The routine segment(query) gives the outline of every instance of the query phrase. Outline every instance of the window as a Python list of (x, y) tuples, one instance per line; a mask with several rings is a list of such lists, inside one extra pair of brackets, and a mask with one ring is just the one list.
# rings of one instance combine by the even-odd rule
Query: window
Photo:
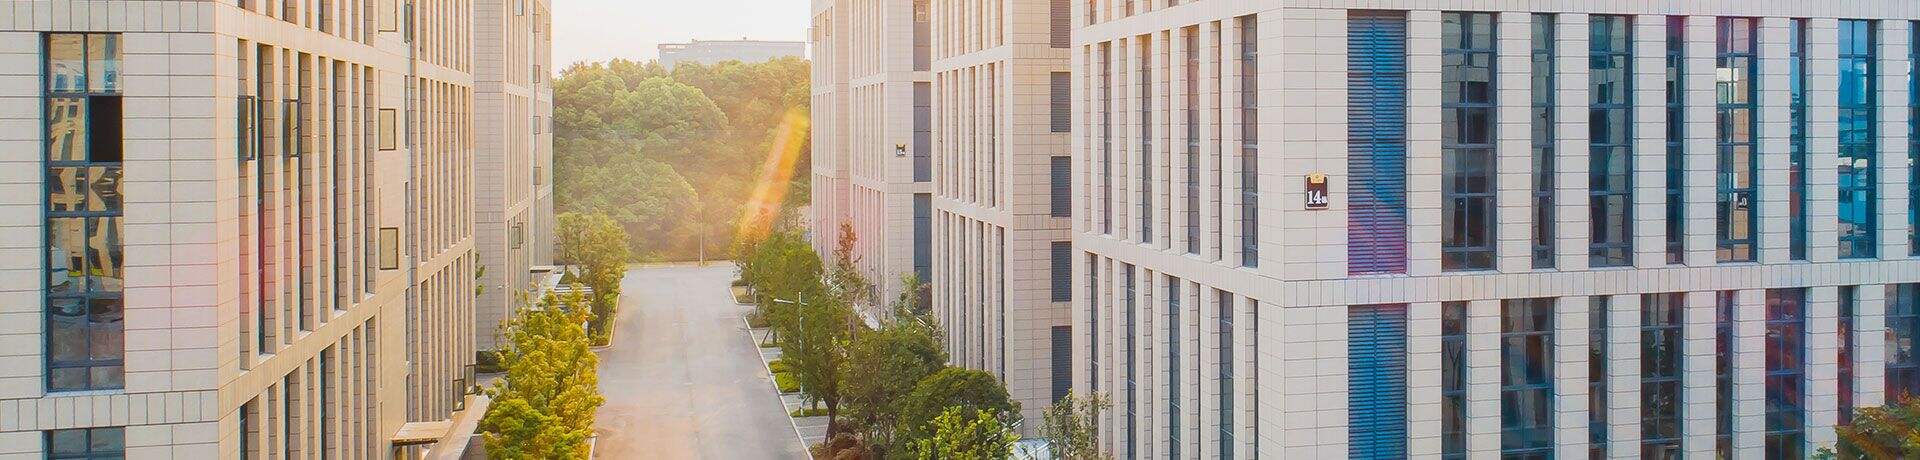
[(1087, 301), (1088, 309), (1088, 359), (1089, 393), (1099, 390), (1102, 377), (1100, 365), (1100, 316), (1105, 313), (1101, 309), (1103, 301), (1110, 301), (1111, 297), (1099, 295), (1108, 291), (1102, 288), (1099, 275), (1101, 270), (1098, 258), (1090, 254), (1087, 256), (1088, 292)]
[(1555, 299), (1549, 298), (1506, 300), (1502, 302), (1502, 358), (1501, 362), (1502, 456), (1529, 458), (1550, 456), (1553, 445), (1552, 425), (1553, 371), (1553, 319)]
[(1887, 285), (1886, 326), (1886, 346), (1885, 401), (1897, 401), (1901, 397), (1920, 397), (1920, 355), (1916, 355), (1915, 339), (1920, 336), (1920, 306), (1915, 305), (1920, 299), (1920, 284)]
[(1070, 326), (1052, 326), (1050, 330), (1050, 401), (1059, 401), (1066, 397), (1071, 388), (1072, 335)]
[(913, 150), (912, 154), (914, 181), (919, 182), (931, 181), (932, 171), (932, 90), (930, 82), (914, 82), (913, 87), (913, 101), (914, 105), (913, 120)]
[(1113, 116), (1112, 107), (1114, 95), (1112, 91), (1114, 80), (1112, 73), (1112, 51), (1110, 43), (1101, 43), (1098, 61), (1100, 91), (1098, 96), (1101, 109), (1101, 177), (1104, 184), (1101, 188), (1102, 212), (1100, 223), (1102, 232), (1109, 235), (1113, 234), (1113, 208), (1115, 187), (1113, 169)]
[(1051, 269), (1050, 292), (1052, 302), (1065, 302), (1071, 300), (1072, 291), (1070, 284), (1072, 269), (1072, 244), (1068, 242), (1052, 242), (1050, 247), (1051, 259)]
[(1153, 148), (1153, 133), (1156, 126), (1152, 101), (1155, 92), (1153, 82), (1153, 46), (1151, 38), (1142, 38), (1139, 45), (1137, 84), (1139, 91), (1136, 104), (1139, 108), (1138, 116), (1140, 147), (1138, 152), (1139, 166), (1139, 204), (1138, 213), (1140, 242), (1149, 244), (1154, 241), (1153, 229), (1154, 197), (1153, 185), (1155, 180), (1153, 158), (1156, 154)]
[(124, 388), (123, 257), (122, 117), (119, 79), (121, 52), (118, 34), (48, 34), (45, 39), (46, 50), (45, 187), (44, 238), (48, 247), (45, 278), (46, 382), (48, 391), (115, 389)]
[(1348, 408), (1348, 458), (1364, 460), (1407, 458), (1407, 446), (1407, 308), (1404, 304), (1351, 306), (1348, 312)]
[[(1920, 196), (1920, 169), (1913, 165), (1920, 165), (1920, 75), (1909, 77), (1909, 167), (1909, 197)], [(1920, 200), (1909, 199), (1908, 219), (1909, 229), (1909, 255), (1920, 256)], [(1920, 46), (1909, 46), (1910, 56), (1909, 69), (1920, 69)], [(1910, 25), (1911, 37), (1908, 44), (1920, 44), (1920, 21), (1912, 21)]]
[(1531, 67), (1531, 112), (1533, 177), (1531, 182), (1532, 230), (1532, 267), (1538, 269), (1554, 268), (1555, 264), (1555, 220), (1554, 201), (1556, 153), (1555, 93), (1557, 89), (1555, 55), (1555, 16), (1548, 14), (1534, 14), (1531, 23), (1532, 38)]
[(1468, 302), (1447, 302), (1442, 304), (1441, 318), (1442, 322), (1441, 343), (1442, 385), (1441, 389), (1442, 409), (1442, 459), (1466, 459), (1466, 431), (1468, 406), (1466, 400), (1467, 379), (1466, 346), (1467, 338), (1466, 329)]
[(1066, 133), (1071, 131), (1071, 72), (1053, 72), (1049, 74), (1050, 80), (1050, 131), (1056, 133)]
[(913, 50), (913, 71), (926, 71), (930, 70), (932, 43), (931, 37), (930, 10), (930, 0), (914, 0), (912, 4), (914, 14), (912, 26)]
[(1686, 179), (1685, 156), (1686, 129), (1685, 82), (1685, 67), (1686, 17), (1668, 16), (1666, 26), (1666, 57), (1665, 61), (1666, 83), (1665, 92), (1666, 104), (1665, 211), (1665, 238), (1667, 264), (1681, 264), (1685, 262), (1684, 246), (1686, 229), (1685, 198), (1684, 188)]
[(399, 270), (400, 262), (399, 231), (397, 227), (381, 227), (378, 233), (378, 247), (380, 248), (379, 265), (379, 270)]
[(1190, 27), (1183, 30), (1184, 44), (1185, 93), (1184, 98), (1186, 153), (1185, 166), (1185, 222), (1186, 252), (1197, 255), (1200, 251), (1199, 209), (1200, 205), (1200, 122), (1199, 98), (1200, 88), (1200, 52), (1198, 27)]
[(1840, 158), (1838, 169), (1839, 258), (1873, 258), (1877, 250), (1876, 220), (1877, 148), (1877, 70), (1873, 21), (1844, 20), (1839, 23), (1839, 119), (1838, 150)]
[(932, 222), (931, 193), (915, 193), (912, 198), (913, 214), (913, 250), (912, 254), (915, 273), (922, 281), (931, 280)]
[(1590, 152), (1589, 159), (1590, 195), (1589, 208), (1591, 231), (1589, 254), (1591, 267), (1631, 266), (1633, 254), (1631, 237), (1633, 148), (1632, 41), (1630, 19), (1624, 16), (1595, 15), (1590, 18), (1591, 25), (1590, 58)]
[(1716, 222), (1717, 260), (1721, 262), (1747, 262), (1755, 260), (1755, 231), (1757, 195), (1755, 185), (1759, 160), (1755, 142), (1758, 119), (1754, 116), (1758, 95), (1756, 56), (1757, 21), (1752, 18), (1719, 18), (1717, 28), (1717, 84), (1716, 99), (1717, 151), (1716, 155), (1717, 185)]
[(125, 458), (125, 431), (123, 427), (48, 430), (46, 437), (47, 458), (51, 460), (117, 460)]
[(517, 249), (521, 248), (524, 242), (525, 235), (524, 230), (524, 225), (520, 223), (514, 223), (508, 235), (510, 247), (513, 249)]
[(1241, 262), (1242, 267), (1257, 267), (1259, 262), (1259, 232), (1258, 123), (1259, 117), (1257, 16), (1250, 15), (1237, 18), (1240, 47), (1239, 67), (1240, 103), (1239, 125), (1242, 142), (1239, 156), (1241, 203), (1241, 226), (1240, 230)]
[(1496, 218), (1494, 133), (1497, 120), (1495, 114), (1494, 15), (1490, 13), (1450, 13), (1443, 13), (1442, 98), (1443, 195), (1442, 266), (1444, 270), (1485, 270), (1494, 268)]
[(1219, 359), (1218, 363), (1219, 387), (1218, 419), (1219, 429), (1219, 445), (1218, 450), (1221, 460), (1230, 460), (1234, 458), (1235, 440), (1235, 372), (1234, 307), (1234, 296), (1230, 293), (1216, 290), (1218, 298)]
[(1602, 459), (1607, 458), (1609, 444), (1608, 427), (1609, 399), (1607, 393), (1608, 355), (1610, 298), (1605, 296), (1594, 296), (1589, 298), (1588, 376), (1589, 416), (1589, 447), (1591, 459)]
[(1838, 286), (1837, 365), (1838, 425), (1845, 426), (1850, 424), (1854, 408), (1853, 396), (1855, 391), (1854, 340), (1855, 315), (1858, 286)]
[(1049, 43), (1052, 48), (1069, 48), (1071, 44), (1071, 36), (1072, 24), (1070, 0), (1050, 0), (1049, 23)]
[(1348, 170), (1350, 178), (1348, 223), (1348, 272), (1352, 275), (1406, 273), (1407, 266), (1406, 137), (1407, 92), (1406, 19), (1403, 12), (1355, 11), (1349, 12), (1347, 78), (1350, 83), (1347, 95), (1348, 113)]
[(1184, 280), (1169, 277), (1167, 289), (1167, 329), (1168, 333), (1166, 374), (1167, 378), (1168, 423), (1167, 440), (1170, 447), (1167, 458), (1175, 460), (1179, 459), (1183, 449), (1181, 416), (1184, 412), (1182, 387), (1180, 377), (1184, 368), (1181, 350), (1182, 339), (1181, 332), (1185, 324), (1181, 318)]
[(380, 150), (396, 150), (398, 147), (397, 130), (397, 110), (388, 108), (379, 109), (378, 120), (378, 141)]
[(1766, 292), (1766, 368), (1765, 373), (1766, 403), (1765, 410), (1766, 432), (1765, 440), (1766, 458), (1802, 458), (1802, 433), (1804, 429), (1805, 351), (1805, 289), (1773, 289)]
[(1718, 291), (1716, 295), (1715, 323), (1716, 399), (1716, 422), (1717, 426), (1715, 446), (1720, 458), (1730, 458), (1732, 450), (1731, 437), (1733, 422), (1732, 354), (1734, 353), (1732, 331), (1732, 317), (1736, 299), (1736, 291)]
[(1807, 68), (1806, 39), (1808, 19), (1795, 19), (1790, 30), (1790, 44), (1791, 54), (1789, 62), (1791, 144), (1789, 176), (1790, 259), (1795, 260), (1805, 260), (1808, 234), (1807, 225), (1807, 161), (1808, 145)]
[(1681, 458), (1682, 407), (1683, 337), (1683, 312), (1685, 305), (1685, 293), (1643, 294), (1641, 302), (1640, 346), (1642, 458), (1656, 460), (1676, 460)]
[(1125, 382), (1125, 393), (1126, 397), (1124, 433), (1120, 436), (1126, 439), (1126, 445), (1121, 455), (1125, 458), (1140, 458), (1136, 446), (1138, 413), (1137, 356), (1136, 340), (1137, 336), (1135, 316), (1136, 287), (1134, 266), (1127, 265), (1123, 267), (1121, 283), (1124, 299), (1123, 307)]
[(1050, 217), (1070, 217), (1072, 208), (1071, 185), (1071, 156), (1051, 156), (1050, 161)]

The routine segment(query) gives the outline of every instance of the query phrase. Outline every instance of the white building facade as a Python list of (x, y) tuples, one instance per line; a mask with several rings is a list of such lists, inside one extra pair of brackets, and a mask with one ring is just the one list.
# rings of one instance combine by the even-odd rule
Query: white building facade
[(476, 299), (476, 345), (479, 350), (495, 351), (498, 327), (511, 316), (522, 295), (533, 291), (535, 280), (529, 269), (551, 264), (551, 244), (554, 232), (552, 165), (551, 3), (541, 0), (485, 0), (475, 3), (476, 49), (475, 130), (475, 240), (481, 266), (478, 283), (483, 287)]
[(657, 45), (658, 61), (661, 65), (670, 69), (680, 63), (689, 62), (713, 65), (728, 61), (739, 61), (743, 63), (758, 63), (786, 57), (806, 58), (807, 43), (798, 41), (741, 40), (693, 40), (687, 43), (665, 43)]
[(1001, 378), (1029, 420), (1039, 421), (1045, 408), (1070, 390), (1072, 342), (1070, 310), (1072, 259), (1069, 135), (1071, 128), (1069, 56), (1071, 35), (1069, 3), (1059, 1), (1012, 0), (986, 3), (936, 1), (931, 4), (932, 42), (932, 306), (946, 334), (946, 346), (954, 364), (987, 371)]
[(1912, 157), (1919, 149), (1914, 68), (1920, 3), (1887, 0), (1694, 2), (1371, 1), (1354, 10), (1346, 2), (1093, 0), (1072, 3), (1073, 388), (1107, 394), (1114, 406), (1101, 420), (1102, 438), (1119, 458), (1713, 458), (1802, 458), (1831, 443), (1850, 411), (1919, 392), (1920, 283)]
[(830, 264), (844, 223), (858, 236), (852, 254), (864, 275), (877, 286), (875, 297), (882, 306), (899, 294), (901, 276), (916, 273), (923, 281), (931, 277), (932, 150), (931, 131), (931, 40), (927, 1), (813, 0), (810, 35), (813, 46), (811, 192), (808, 225), (814, 248)]
[(0, 254), (4, 350), (0, 356), (0, 458), (379, 458), (453, 450), (467, 441), (435, 421), (468, 427), (486, 407), (470, 394), (474, 329), (473, 31), (471, 2), (284, 0), (95, 2), (57, 0), (9, 2), (0, 12), (0, 144), (10, 147), (0, 162)]

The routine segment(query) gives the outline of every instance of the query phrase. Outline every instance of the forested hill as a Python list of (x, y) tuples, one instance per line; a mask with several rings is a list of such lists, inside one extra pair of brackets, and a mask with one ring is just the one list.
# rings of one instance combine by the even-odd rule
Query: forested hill
[(798, 150), (788, 152), (792, 183), (774, 187), (786, 189), (784, 208), (804, 203), (808, 196), (810, 146), (805, 119), (809, 112), (809, 62), (797, 57), (755, 64), (727, 62), (711, 66), (684, 62), (670, 71), (654, 62), (615, 61), (573, 65), (555, 83), (554, 105), (556, 211), (606, 213), (628, 230), (636, 257), (644, 261), (690, 260), (698, 256), (703, 234), (709, 258), (726, 254), (744, 206), (762, 175), (763, 165), (782, 153), (776, 150), (785, 144)]

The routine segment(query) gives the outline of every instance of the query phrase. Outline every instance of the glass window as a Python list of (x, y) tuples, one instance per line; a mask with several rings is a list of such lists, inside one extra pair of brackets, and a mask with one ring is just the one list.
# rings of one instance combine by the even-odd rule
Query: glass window
[(1716, 119), (1717, 133), (1716, 174), (1716, 259), (1721, 262), (1747, 262), (1755, 260), (1756, 236), (1755, 230), (1757, 197), (1755, 179), (1758, 175), (1758, 153), (1755, 142), (1757, 119), (1754, 115), (1758, 97), (1756, 50), (1757, 21), (1752, 18), (1719, 18), (1717, 26)]
[(45, 327), (47, 332), (46, 377), (49, 391), (115, 389), (124, 387), (123, 266), (123, 200), (120, 162), (122, 158), (121, 117), (118, 77), (120, 55), (118, 36), (95, 34), (49, 34), (47, 38), (47, 128), (45, 205), (46, 251)]
[(1839, 286), (1838, 291), (1838, 317), (1837, 340), (1839, 344), (1837, 355), (1838, 425), (1850, 425), (1854, 407), (1853, 398), (1855, 390), (1854, 363), (1854, 320), (1858, 286)]
[[(1920, 196), (1920, 175), (1920, 156), (1920, 75), (1911, 75), (1909, 79), (1909, 135), (1910, 147), (1908, 152), (1909, 158), (1909, 197)], [(1910, 255), (1920, 255), (1920, 200), (1909, 199), (1908, 235)], [(1910, 46), (1910, 69), (1920, 69), (1920, 46)], [(1909, 44), (1920, 44), (1920, 21), (1912, 21), (1909, 26), (1912, 33)]]
[(1442, 264), (1444, 270), (1485, 270), (1494, 268), (1496, 222), (1494, 130), (1496, 102), (1493, 89), (1495, 84), (1494, 14), (1488, 13), (1449, 13), (1443, 13), (1442, 96), (1443, 197)]
[(1185, 324), (1181, 318), (1184, 280), (1168, 277), (1167, 282), (1167, 328), (1168, 334), (1166, 375), (1167, 381), (1168, 421), (1167, 442), (1171, 447), (1166, 458), (1178, 460), (1183, 450), (1181, 416), (1185, 411), (1182, 409), (1183, 395), (1180, 377), (1184, 368), (1184, 363), (1181, 353), (1182, 338), (1180, 334)]
[(1124, 297), (1123, 310), (1125, 369), (1125, 393), (1126, 397), (1124, 433), (1120, 436), (1126, 439), (1125, 451), (1120, 454), (1126, 458), (1141, 458), (1136, 449), (1138, 413), (1137, 357), (1136, 352), (1137, 326), (1135, 308), (1136, 297), (1135, 274), (1134, 266), (1126, 264), (1123, 268), (1121, 283)]
[(1241, 266), (1257, 267), (1259, 259), (1259, 224), (1258, 220), (1259, 192), (1257, 155), (1259, 111), (1258, 82), (1256, 74), (1258, 66), (1257, 20), (1255, 15), (1238, 17), (1240, 50), (1239, 74), (1240, 94), (1240, 117), (1239, 124), (1242, 142), (1239, 158), (1241, 199)]
[(1804, 19), (1795, 19), (1790, 30), (1790, 45), (1791, 55), (1789, 60), (1791, 145), (1789, 175), (1790, 259), (1795, 260), (1805, 260), (1808, 234), (1806, 223), (1807, 197), (1807, 131), (1808, 127), (1807, 92), (1806, 34), (1808, 21)]
[(1503, 457), (1537, 458), (1544, 459), (1551, 456), (1553, 445), (1552, 399), (1553, 395), (1553, 319), (1555, 298), (1537, 298), (1502, 301), (1501, 411), (1502, 429), (1501, 441)]
[(1200, 222), (1200, 144), (1201, 123), (1199, 104), (1201, 73), (1199, 33), (1197, 26), (1183, 29), (1184, 41), (1185, 94), (1184, 98), (1186, 151), (1185, 170), (1185, 215), (1186, 251), (1190, 254), (1199, 254), (1201, 245)]
[(1442, 304), (1441, 358), (1442, 362), (1442, 459), (1464, 459), (1466, 455), (1466, 430), (1468, 406), (1466, 400), (1467, 378), (1466, 355), (1466, 329), (1468, 302), (1447, 302)]
[(1590, 458), (1602, 459), (1607, 457), (1608, 445), (1608, 413), (1609, 409), (1606, 380), (1608, 369), (1608, 342), (1610, 336), (1608, 326), (1610, 298), (1605, 296), (1594, 296), (1589, 298), (1589, 335), (1588, 339), (1589, 417)]
[(1679, 16), (1669, 16), (1666, 23), (1665, 95), (1666, 99), (1667, 137), (1665, 164), (1665, 235), (1667, 264), (1684, 264), (1686, 224), (1684, 187), (1686, 179), (1685, 168), (1686, 113), (1685, 100), (1685, 68), (1686, 18)]
[(1632, 51), (1630, 18), (1623, 16), (1595, 15), (1590, 18), (1591, 26), (1590, 57), (1590, 132), (1589, 179), (1591, 239), (1589, 253), (1591, 267), (1627, 266), (1632, 264), (1631, 203), (1632, 199)]
[(1153, 185), (1155, 181), (1153, 159), (1157, 153), (1153, 148), (1153, 132), (1157, 126), (1153, 116), (1153, 99), (1155, 92), (1153, 74), (1153, 43), (1149, 37), (1139, 42), (1137, 85), (1139, 90), (1137, 104), (1139, 108), (1138, 118), (1140, 147), (1138, 152), (1139, 166), (1139, 199), (1138, 215), (1140, 242), (1151, 244), (1154, 240), (1153, 230), (1154, 198)]
[(1555, 94), (1556, 88), (1554, 39), (1555, 16), (1548, 14), (1534, 14), (1531, 23), (1532, 38), (1531, 67), (1531, 113), (1533, 178), (1531, 182), (1532, 198), (1532, 267), (1538, 269), (1555, 267), (1555, 217), (1553, 196), (1555, 187)]
[(1903, 397), (1920, 396), (1920, 357), (1915, 354), (1916, 335), (1920, 333), (1920, 306), (1915, 305), (1920, 299), (1920, 284), (1887, 285), (1885, 345), (1886, 374), (1884, 378), (1885, 386), (1885, 401), (1896, 401)]
[(51, 460), (117, 460), (125, 458), (125, 435), (123, 427), (111, 427), (107, 428), (91, 428), (56, 430), (46, 432), (47, 458)]
[(1874, 22), (1861, 20), (1844, 20), (1840, 22), (1839, 49), (1839, 160), (1838, 172), (1839, 258), (1874, 258), (1877, 250), (1876, 218), (1877, 154), (1877, 118), (1876, 45), (1873, 38)]
[(1233, 303), (1235, 298), (1230, 292), (1218, 291), (1219, 358), (1218, 362), (1219, 388), (1218, 420), (1219, 424), (1219, 450), (1221, 460), (1230, 460), (1234, 458), (1235, 440), (1235, 384), (1236, 374), (1234, 370), (1235, 358), (1235, 343), (1234, 339), (1235, 323)]
[(1765, 377), (1766, 399), (1766, 458), (1802, 458), (1802, 432), (1804, 428), (1805, 326), (1805, 289), (1775, 289), (1766, 291), (1766, 372)]
[(1715, 322), (1716, 370), (1716, 422), (1717, 426), (1715, 446), (1720, 458), (1731, 458), (1732, 449), (1731, 440), (1733, 413), (1732, 356), (1733, 352), (1732, 313), (1735, 307), (1736, 291), (1718, 291), (1716, 295)]
[[(1348, 211), (1347, 216), (1347, 268), (1350, 275), (1398, 274), (1406, 272), (1408, 264), (1407, 143), (1407, 19), (1404, 12), (1355, 10), (1348, 13), (1347, 40), (1347, 130)], [(1474, 132), (1467, 137), (1477, 140), (1486, 133)]]
[(1112, 92), (1113, 78), (1111, 60), (1112, 51), (1110, 43), (1101, 43), (1098, 58), (1100, 92), (1099, 90), (1101, 142), (1101, 177), (1103, 182), (1100, 193), (1102, 199), (1100, 224), (1103, 233), (1111, 235), (1113, 231), (1114, 178), (1113, 169), (1113, 120), (1112, 105), (1114, 96)]
[(1683, 346), (1682, 312), (1685, 305), (1685, 294), (1681, 293), (1643, 294), (1641, 309), (1641, 380), (1642, 458), (1658, 460), (1680, 459), (1682, 455), (1681, 447)]

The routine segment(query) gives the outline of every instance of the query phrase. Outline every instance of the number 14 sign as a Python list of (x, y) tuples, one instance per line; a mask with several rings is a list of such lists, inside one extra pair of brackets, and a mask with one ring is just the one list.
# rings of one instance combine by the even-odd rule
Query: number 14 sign
[(1306, 200), (1305, 207), (1309, 210), (1323, 210), (1329, 207), (1330, 201), (1326, 174), (1320, 173), (1314, 173), (1306, 176), (1306, 183), (1305, 194)]

